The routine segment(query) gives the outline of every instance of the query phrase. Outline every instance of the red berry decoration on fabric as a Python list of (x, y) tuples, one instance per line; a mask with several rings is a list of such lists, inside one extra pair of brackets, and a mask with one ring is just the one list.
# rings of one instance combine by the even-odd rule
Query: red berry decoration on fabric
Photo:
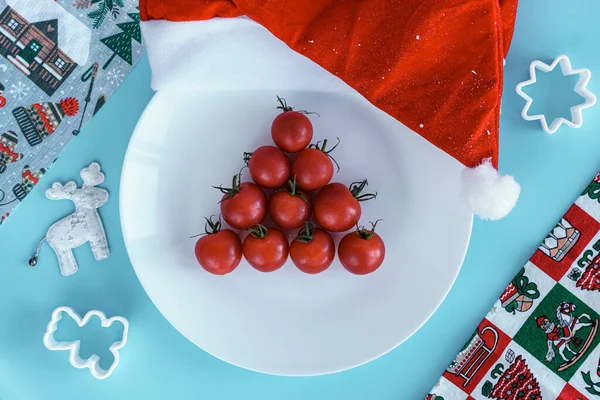
[(319, 189), (328, 184), (333, 176), (334, 170), (333, 163), (335, 163), (339, 172), (339, 164), (329, 154), (340, 144), (339, 137), (337, 144), (327, 151), (327, 138), (322, 143), (318, 142), (303, 150), (297, 156), (292, 167), (292, 175), (296, 178), (298, 183), (302, 189), (311, 191)]
[(361, 275), (372, 273), (380, 267), (385, 257), (385, 246), (383, 241), (379, 235), (375, 232), (375, 228), (379, 220), (374, 223), (371, 223), (372, 227), (368, 230), (364, 227), (357, 226), (357, 230), (346, 235), (341, 241), (338, 248), (338, 256), (341, 263), (345, 269), (354, 274)]
[(307, 194), (299, 189), (296, 180), (288, 180), (289, 188), (276, 191), (269, 197), (268, 208), (269, 214), (274, 223), (279, 227), (283, 229), (296, 229), (301, 227), (310, 218), (312, 211), (312, 207)]
[(223, 218), (232, 228), (243, 230), (247, 229), (251, 226), (262, 222), (266, 215), (267, 211), (267, 202), (266, 195), (256, 184), (249, 182), (240, 183), (241, 177), (241, 173), (234, 175), (231, 188), (225, 188), (221, 186), (213, 186), (224, 194), (220, 202), (220, 210)]
[(313, 135), (313, 126), (306, 114), (317, 114), (304, 111), (294, 111), (293, 107), (288, 106), (285, 99), (276, 96), (280, 104), (277, 108), (284, 111), (274, 119), (271, 128), (271, 135), (274, 142), (281, 150), (290, 153), (295, 153), (307, 147), (311, 142)]
[(256, 184), (264, 188), (273, 189), (280, 187), (289, 179), (291, 171), (291, 164), (286, 154), (281, 150), (274, 146), (263, 146), (250, 153), (244, 153), (244, 160), (249, 168), (250, 175)]
[(77, 99), (70, 97), (68, 97), (59, 101), (60, 105), (65, 115), (69, 116), (73, 116), (76, 115), (79, 109), (79, 103)]
[(289, 246), (288, 241), (284, 233), (275, 228), (267, 228), (261, 224), (257, 224), (249, 229), (249, 234), (243, 242), (243, 254), (248, 263), (254, 268), (261, 272), (272, 272), (282, 267), (287, 260), (289, 252)]
[(324, 230), (316, 227), (314, 223), (310, 222), (306, 222), (303, 228), (298, 232), (298, 236), (293, 240), (290, 246), (290, 256), (295, 266), (304, 273), (311, 274), (317, 274), (322, 272), (329, 268), (335, 257), (335, 244), (330, 234)]
[(206, 234), (198, 240), (195, 246), (195, 254), (198, 261), (203, 268), (208, 272), (218, 275), (228, 274), (237, 268), (242, 258), (242, 244), (238, 235), (234, 232), (228, 229), (221, 230), (221, 221), (212, 222), (212, 218), (206, 218), (205, 230)]
[(331, 232), (343, 232), (352, 228), (360, 218), (362, 212), (360, 202), (369, 200), (377, 197), (377, 193), (360, 194), (368, 184), (367, 179), (359, 182), (354, 182), (348, 187), (340, 183), (331, 183), (322, 188), (316, 197), (314, 207), (314, 214), (317, 221), (322, 227)]

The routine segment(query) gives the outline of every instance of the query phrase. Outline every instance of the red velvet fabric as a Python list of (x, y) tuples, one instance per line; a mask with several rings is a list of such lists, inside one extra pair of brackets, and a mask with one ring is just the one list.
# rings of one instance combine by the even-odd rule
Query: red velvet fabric
[(375, 105), (469, 167), (477, 166), (484, 158), (491, 157), (497, 167), (500, 99), (502, 90), (503, 64), (513, 32), (518, 0), (229, 0), (140, 0), (140, 8), (142, 20), (162, 19), (176, 21), (198, 20), (245, 15), (259, 23), (297, 52), (309, 58), (343, 80)]

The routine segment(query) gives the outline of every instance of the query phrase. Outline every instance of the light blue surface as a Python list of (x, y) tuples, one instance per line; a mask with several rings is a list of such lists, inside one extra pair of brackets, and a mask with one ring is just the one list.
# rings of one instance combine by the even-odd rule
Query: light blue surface
[[(600, 95), (600, 20), (600, 3), (596, 0), (523, 0), (520, 6), (515, 36), (507, 62), (501, 133), (501, 171), (515, 175), (522, 186), (522, 196), (515, 210), (504, 220), (492, 223), (475, 221), (471, 244), (462, 270), (450, 294), (430, 321), (406, 343), (383, 357), (362, 367), (334, 375), (310, 378), (286, 378), (263, 375), (232, 366), (212, 357), (183, 338), (159, 313), (141, 288), (128, 260), (119, 226), (118, 201), (120, 171), (129, 136), (152, 93), (149, 87), (150, 72), (146, 59), (142, 60), (115, 95), (52, 167), (40, 185), (77, 178), (79, 170), (93, 159), (99, 161), (107, 177), (104, 186), (112, 192), (109, 202), (101, 208), (112, 252), (110, 258), (98, 263), (93, 260), (89, 247), (81, 247), (75, 252), (81, 266), (78, 273), (67, 279), (59, 275), (55, 258), (48, 247), (43, 248), (38, 268), (28, 268), (27, 263), (37, 241), (52, 223), (72, 210), (70, 202), (46, 200), (43, 189), (34, 191), (0, 230), (0, 400), (57, 399), (291, 399), (422, 399), (509, 281), (534, 251), (541, 240), (600, 168), (600, 106), (585, 110), (583, 128), (576, 130), (563, 127), (552, 136), (542, 133), (538, 122), (525, 122), (519, 116), (524, 102), (514, 91), (516, 84), (528, 77), (528, 63), (537, 58), (549, 63), (557, 55), (567, 53), (574, 68), (585, 67), (592, 69), (591, 91)], [(62, 304), (72, 306), (80, 315), (96, 307), (110, 315), (122, 315), (131, 319), (130, 341), (122, 351), (120, 365), (109, 379), (96, 382), (86, 370), (76, 370), (69, 365), (66, 353), (46, 351), (41, 339), (52, 310)], [(563, 97), (548, 87), (531, 95)], [(443, 263), (443, 255), (436, 256)]]

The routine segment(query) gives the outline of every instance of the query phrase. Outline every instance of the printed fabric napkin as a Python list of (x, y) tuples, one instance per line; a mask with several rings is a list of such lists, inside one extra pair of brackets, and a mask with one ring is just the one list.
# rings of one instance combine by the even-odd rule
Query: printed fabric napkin
[(0, 0), (0, 225), (34, 187), (49, 167), (73, 138), (77, 136), (87, 121), (96, 114), (124, 79), (143, 53), (139, 11), (136, 0)]
[(524, 267), (511, 282), (490, 311), (432, 389), (426, 400), (502, 399), (507, 400), (578, 400), (599, 398), (600, 394), (600, 328), (600, 172), (545, 239)]

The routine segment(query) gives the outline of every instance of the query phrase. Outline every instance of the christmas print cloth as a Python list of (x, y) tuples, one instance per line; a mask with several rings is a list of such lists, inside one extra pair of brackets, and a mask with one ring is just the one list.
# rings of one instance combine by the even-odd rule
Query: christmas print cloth
[(600, 172), (543, 241), (535, 253), (508, 286), (428, 395), (425, 400), (455, 400), (488, 399), (519, 400), (580, 400), (600, 397), (600, 298)]
[(143, 52), (138, 0), (0, 0), (0, 224), (8, 217), (13, 208), (27, 196), (59, 154), (106, 102), (141, 56)]

